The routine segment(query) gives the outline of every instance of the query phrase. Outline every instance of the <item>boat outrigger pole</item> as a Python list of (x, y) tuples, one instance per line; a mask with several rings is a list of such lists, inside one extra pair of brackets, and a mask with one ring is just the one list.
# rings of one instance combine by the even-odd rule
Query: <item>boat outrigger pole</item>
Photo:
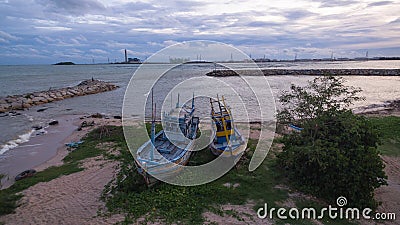
[[(152, 108), (151, 106), (152, 111), (152, 115), (151, 132), (151, 146), (150, 159), (153, 160), (154, 158), (155, 142), (155, 109), (156, 107), (153, 102), (153, 89), (152, 92), (152, 102), (151, 100)], [(153, 108), (154, 105), (154, 110)]]
[(192, 109), (194, 109), (194, 98), (195, 96), (193, 92), (192, 103)]
[(194, 103), (194, 97), (195, 97), (193, 92), (192, 102), (192, 106), (191, 107), (189, 116), (192, 116), (195, 110)]
[(176, 104), (176, 108), (179, 108), (180, 106), (179, 102), (179, 98), (180, 96), (178, 92), (178, 99)]
[[(221, 119), (223, 124), (223, 128), (225, 132), (226, 142), (227, 140), (227, 145), (230, 146), (230, 140), (229, 135), (227, 131), (227, 128), (225, 118), (224, 111), (222, 109), (220, 101), (218, 96), (217, 94), (218, 102), (221, 114)], [(225, 110), (229, 110), (226, 107), (224, 100), (224, 96), (222, 96), (222, 100), (224, 105)], [(226, 112), (229, 113), (229, 111)]]
[[(224, 100), (225, 100), (223, 95), (222, 98), (222, 102), (224, 106), (225, 109), (229, 115), (229, 117), (231, 125), (231, 129), (234, 129), (233, 122), (233, 118), (231, 113), (229, 109), (226, 105)], [(225, 134), (227, 139), (227, 144), (230, 149), (231, 156), (233, 154), (232, 150), (231, 147), (232, 149), (230, 138), (228, 140), (228, 135), (227, 133)], [(225, 118), (224, 116), (223, 121), (224, 128), (225, 130), (227, 129), (226, 126)], [(235, 132), (234, 130), (233, 132)]]

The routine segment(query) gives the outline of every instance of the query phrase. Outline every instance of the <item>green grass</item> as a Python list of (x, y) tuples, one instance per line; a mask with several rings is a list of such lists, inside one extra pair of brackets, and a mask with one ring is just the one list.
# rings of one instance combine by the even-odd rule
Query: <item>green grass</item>
[[(17, 201), (23, 196), (18, 193), (40, 182), (46, 182), (59, 177), (84, 170), (80, 166), (80, 160), (101, 155), (106, 153), (100, 149), (95, 148), (97, 143), (102, 142), (114, 141), (121, 142), (123, 137), (121, 129), (114, 127), (104, 127), (104, 129), (97, 129), (89, 133), (84, 139), (84, 143), (79, 146), (76, 150), (71, 152), (63, 159), (64, 163), (63, 165), (56, 167), (51, 167), (43, 171), (37, 173), (33, 176), (16, 182), (10, 187), (6, 189), (0, 190), (0, 215), (11, 214), (18, 205)], [(108, 132), (104, 132), (105, 129)]]
[[(142, 177), (137, 173), (133, 162), (133, 158), (128, 149), (124, 137), (122, 127), (106, 127), (90, 132), (84, 139), (84, 143), (76, 150), (70, 153), (64, 160), (65, 164), (58, 167), (52, 167), (29, 178), (19, 181), (10, 188), (0, 191), (0, 215), (12, 213), (17, 205), (17, 200), (21, 198), (19, 192), (37, 183), (51, 180), (60, 176), (80, 171), (79, 161), (84, 159), (101, 155), (119, 161), (120, 169), (115, 180), (106, 185), (102, 197), (106, 204), (109, 212), (98, 212), (107, 214), (122, 213), (126, 215), (125, 219), (121, 224), (129, 224), (141, 217), (145, 218), (144, 222), (160, 220), (166, 223), (189, 224), (201, 224), (205, 222), (202, 213), (208, 211), (221, 215), (230, 215), (240, 220), (242, 215), (234, 210), (222, 211), (219, 206), (225, 204), (244, 204), (249, 201), (255, 202), (253, 217), (255, 216), (258, 208), (268, 202), (268, 207), (279, 207), (279, 202), (283, 202), (288, 199), (288, 190), (275, 187), (280, 184), (286, 183), (275, 163), (276, 162), (273, 149), (258, 169), (252, 172), (248, 172), (248, 164), (258, 140), (249, 140), (248, 145), (249, 150), (241, 160), (239, 167), (235, 168), (219, 179), (208, 184), (191, 187), (174, 186), (161, 182), (147, 189)], [(207, 148), (202, 151), (196, 152), (190, 160), (189, 165), (199, 165), (211, 161), (214, 157)], [(103, 142), (112, 142), (122, 154), (112, 155), (94, 147)], [(289, 220), (281, 221), (276, 219), (275, 224), (314, 224), (308, 220)], [(304, 201), (296, 199), (296, 203), (299, 208), (305, 205), (318, 203)], [(338, 221), (322, 220), (327, 224), (349, 224), (349, 221)], [(225, 187), (224, 183), (241, 184), (237, 188)]]
[(400, 156), (400, 117), (390, 116), (386, 117), (372, 117), (368, 119), (377, 127), (377, 128), (380, 132), (381, 136), (381, 140), (382, 142), (380, 146), (378, 146), (378, 150), (384, 155), (393, 156)]
[[(247, 168), (249, 161), (257, 143), (257, 140), (250, 140), (248, 144), (250, 150), (242, 159), (238, 168), (234, 168), (220, 179), (204, 185), (189, 187), (176, 186), (163, 183), (159, 183), (149, 188), (146, 187), (141, 176), (137, 173), (132, 161), (133, 159), (124, 143), (119, 143), (121, 153), (118, 159), (122, 168), (116, 179), (108, 184), (103, 193), (102, 198), (106, 203), (109, 213), (122, 213), (126, 214), (125, 221), (121, 224), (128, 224), (133, 223), (140, 217), (146, 218), (144, 222), (160, 220), (164, 223), (191, 224), (201, 224), (205, 223), (202, 213), (208, 211), (221, 215), (225, 215), (232, 216), (240, 221), (242, 217), (240, 213), (232, 210), (222, 211), (219, 206), (227, 203), (240, 205), (251, 201), (255, 203), (253, 216), (255, 216), (258, 208), (267, 203), (269, 207), (278, 207), (277, 203), (285, 201), (288, 197), (288, 190), (275, 187), (282, 182), (280, 174), (275, 165), (275, 159), (273, 151), (256, 171), (249, 172)], [(199, 165), (210, 161), (214, 159), (208, 148), (200, 151), (193, 155), (190, 160), (189, 165)], [(314, 224), (310, 221), (306, 220), (281, 221), (277, 220), (276, 223), (283, 224), (288, 222), (292, 224)], [(224, 187), (224, 183), (241, 184), (238, 188)], [(341, 221), (329, 221), (329, 224), (351, 224)]]
[[(137, 174), (134, 167), (125, 164), (128, 163), (132, 166), (132, 159), (123, 161), (126, 167), (118, 177), (125, 178), (116, 181), (118, 185), (117, 187), (110, 185), (105, 189), (104, 193), (111, 193), (110, 195), (104, 194), (103, 197), (109, 210), (113, 213), (127, 213), (126, 223), (130, 223), (143, 216), (149, 221), (153, 221), (160, 218), (167, 223), (201, 224), (205, 221), (201, 214), (206, 211), (210, 211), (219, 214), (224, 214), (217, 205), (230, 203), (233, 204), (243, 204), (252, 199), (256, 200), (257, 207), (261, 206), (264, 202), (268, 202), (276, 206), (275, 202), (283, 200), (287, 198), (287, 191), (274, 188), (276, 184), (273, 161), (269, 157), (260, 168), (253, 172), (247, 171), (247, 166), (242, 166), (239, 168), (233, 169), (223, 177), (213, 182), (203, 185), (191, 187), (186, 187), (170, 185), (165, 183), (159, 183), (149, 189), (140, 181), (144, 179)], [(191, 159), (189, 165), (197, 165), (208, 162), (214, 158), (208, 149), (205, 149), (196, 153)], [(229, 188), (224, 186), (225, 183), (238, 183), (241, 185), (236, 188)], [(121, 149), (123, 158), (130, 158), (127, 149)], [(254, 151), (255, 141), (252, 140), (249, 145)], [(224, 212), (228, 214), (235, 214), (232, 212)]]

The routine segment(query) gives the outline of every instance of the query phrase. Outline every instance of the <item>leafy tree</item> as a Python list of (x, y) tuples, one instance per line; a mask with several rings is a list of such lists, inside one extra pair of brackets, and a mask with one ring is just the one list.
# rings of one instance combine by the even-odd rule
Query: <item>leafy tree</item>
[(285, 92), (280, 96), (279, 101), (283, 104), (284, 108), (279, 112), (278, 117), (279, 121), (285, 123), (293, 123), (293, 121), (302, 122), (306, 122), (310, 119), (316, 118), (322, 114), (331, 113), (335, 113), (347, 110), (346, 108), (350, 106), (354, 101), (364, 100), (364, 98), (357, 95), (362, 90), (353, 87), (345, 86), (343, 77), (325, 76), (315, 78), (313, 81), (309, 81), (307, 86), (303, 87), (292, 84), (290, 92)]
[(290, 92), (284, 92), (280, 97), (283, 108), (278, 114), (278, 120), (284, 124), (294, 123), (303, 129), (299, 132), (290, 132), (283, 137), (284, 146), (283, 150), (278, 156), (279, 165), (283, 167), (290, 181), (302, 190), (323, 198), (333, 203), (340, 196), (345, 196), (351, 206), (375, 208), (377, 205), (373, 197), (374, 189), (386, 183), (386, 177), (383, 170), (384, 166), (377, 150), (377, 145), (379, 141), (377, 130), (365, 117), (353, 114), (349, 107), (353, 101), (364, 99), (356, 95), (362, 90), (351, 87), (345, 86), (343, 78), (328, 76), (322, 76), (311, 81), (304, 88), (292, 84)]

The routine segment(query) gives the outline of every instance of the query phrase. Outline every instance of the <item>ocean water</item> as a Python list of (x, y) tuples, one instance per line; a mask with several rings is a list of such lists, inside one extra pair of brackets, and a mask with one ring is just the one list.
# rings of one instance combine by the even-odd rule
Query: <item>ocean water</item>
[[(77, 85), (82, 80), (94, 78), (111, 82), (121, 86), (116, 90), (97, 94), (77, 97), (30, 108), (29, 110), (22, 111), (17, 115), (0, 114), (0, 157), (36, 135), (38, 131), (33, 131), (32, 126), (40, 125), (44, 126), (51, 120), (60, 116), (73, 114), (77, 115), (99, 113), (111, 116), (120, 115), (126, 88), (131, 78), (140, 65), (111, 65), (85, 65), (63, 66), (44, 65), (22, 66), (0, 66), (0, 96), (13, 95)], [(380, 104), (386, 101), (400, 98), (400, 77), (368, 77), (353, 76), (345, 78), (350, 85), (361, 87), (367, 100), (356, 104), (357, 107), (373, 104)], [(215, 68), (213, 64), (185, 64), (166, 72), (154, 87), (155, 102), (158, 106), (173, 103), (167, 101), (167, 97), (172, 88), (189, 79), (198, 78), (205, 78), (205, 74)], [(228, 90), (214, 90), (215, 92), (227, 95), (227, 101), (233, 109), (238, 108), (244, 105), (246, 109), (246, 115), (242, 114), (240, 109), (235, 115), (236, 121), (248, 117), (252, 120), (259, 120), (260, 114), (254, 102), (254, 96), (240, 77), (226, 77), (218, 79), (234, 88), (231, 97)], [(259, 64), (259, 68), (285, 68), (302, 69), (335, 68), (400, 68), (400, 61), (361, 61), (357, 62), (276, 62)], [(273, 97), (277, 98), (283, 90), (287, 90), (292, 82), (301, 86), (314, 78), (311, 76), (271, 76), (267, 77), (255, 77), (256, 81), (252, 87), (264, 93), (272, 92)], [(207, 82), (195, 81), (192, 88), (188, 88), (187, 93), (181, 93), (189, 98), (193, 92), (200, 93), (210, 91)], [(209, 107), (208, 98), (197, 98), (196, 103), (199, 113), (205, 115), (209, 113)], [(150, 71), (161, 71), (171, 66), (163, 64), (152, 64), (145, 67)], [(249, 68), (249, 64), (238, 64), (228, 64), (232, 69)], [(137, 82), (152, 82), (145, 78)], [(266, 78), (271, 89), (263, 83)], [(240, 102), (232, 95), (240, 95)], [(173, 93), (173, 102), (175, 102), (177, 93)], [(36, 112), (42, 108), (48, 108), (42, 112)], [(146, 110), (150, 110), (148, 104)], [(273, 102), (277, 100), (268, 99)], [(45, 132), (45, 129), (38, 132)]]

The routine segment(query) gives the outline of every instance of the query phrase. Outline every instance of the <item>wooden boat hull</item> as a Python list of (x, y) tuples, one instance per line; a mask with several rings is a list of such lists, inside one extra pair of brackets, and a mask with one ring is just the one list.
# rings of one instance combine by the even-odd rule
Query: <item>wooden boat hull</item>
[[(147, 184), (150, 185), (158, 180), (170, 177), (177, 176), (183, 168), (189, 161), (194, 145), (195, 140), (173, 143), (164, 134), (164, 129), (155, 135), (155, 143), (154, 150), (150, 150), (153, 146), (151, 140), (148, 141), (138, 149), (137, 154), (138, 154), (135, 160), (137, 167), (138, 172), (145, 178)], [(196, 132), (198, 125), (198, 120), (197, 118), (193, 128), (194, 132)], [(150, 160), (150, 151), (153, 151), (153, 156), (152, 160)], [(195, 138), (196, 133), (193, 134)]]
[(152, 181), (164, 180), (169, 177), (173, 176), (177, 176), (189, 160), (194, 146), (194, 142), (196, 137), (199, 123), (199, 117), (192, 116), (195, 110), (194, 105), (194, 96), (193, 96), (191, 109), (184, 108), (186, 113), (182, 116), (180, 115), (181, 109), (179, 102), (179, 94), (177, 106), (168, 113), (164, 113), (163, 124), (164, 129), (155, 135), (155, 110), (153, 108), (153, 94), (152, 97), (152, 116), (151, 139), (145, 143), (136, 151), (135, 162), (138, 171), (145, 179), (147, 185), (151, 185)]
[[(184, 168), (181, 166), (185, 166), (189, 161), (191, 154), (189, 150), (179, 161), (163, 164), (152, 166), (143, 166), (143, 163), (141, 164), (136, 161), (134, 162), (136, 163), (138, 172), (143, 176), (148, 186), (150, 186), (155, 183), (159, 181), (161, 179), (165, 179), (179, 175), (180, 171)], [(156, 176), (157, 178), (153, 177)]]
[(231, 142), (229, 146), (226, 142), (223, 144), (217, 144), (214, 138), (212, 142), (211, 141), (210, 148), (212, 153), (216, 156), (232, 157), (233, 156), (241, 156), (245, 150), (246, 149), (242, 146), (245, 142), (243, 138), (237, 129), (235, 127), (235, 140), (231, 140), (230, 142)]

